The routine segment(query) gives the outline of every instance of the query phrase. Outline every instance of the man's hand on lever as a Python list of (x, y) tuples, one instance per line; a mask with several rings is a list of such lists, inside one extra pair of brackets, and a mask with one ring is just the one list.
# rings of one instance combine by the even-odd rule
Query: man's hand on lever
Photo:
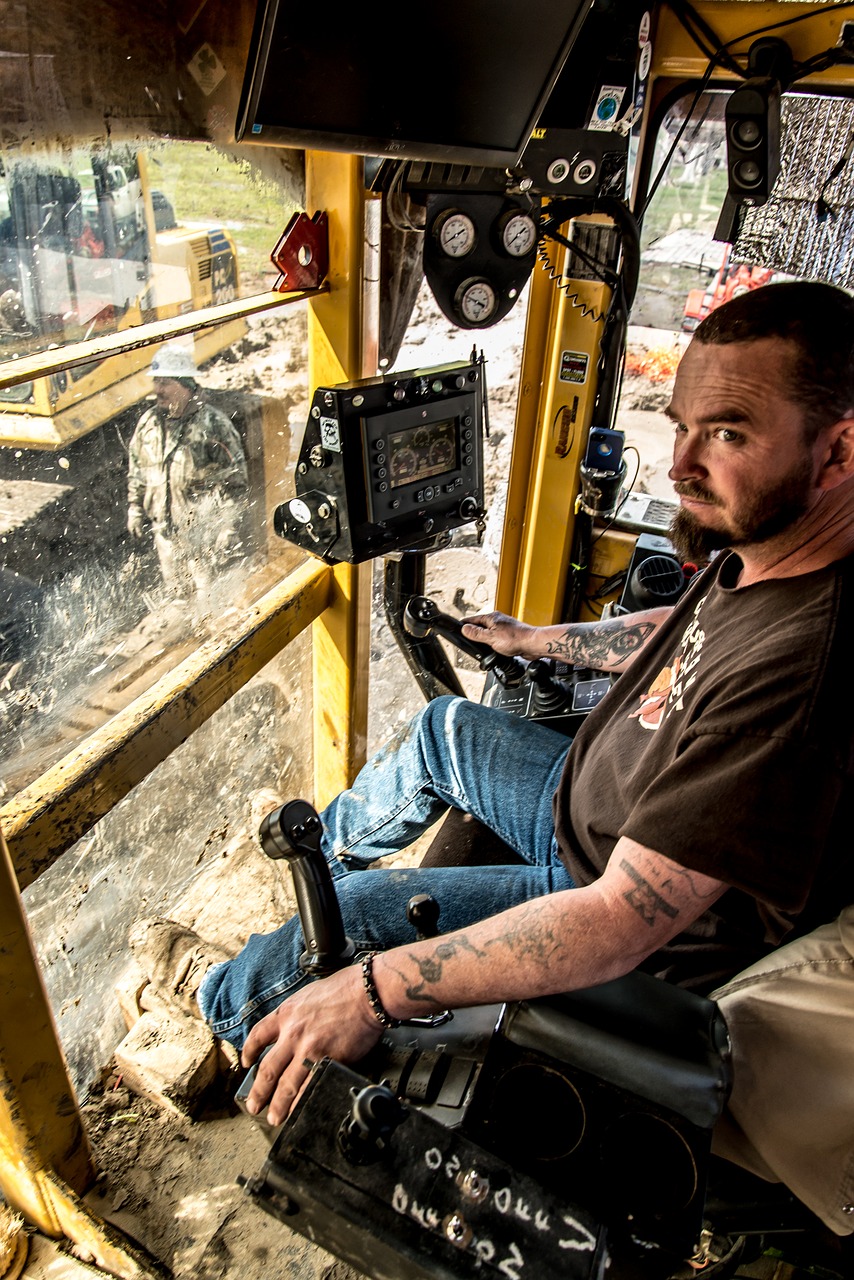
[[(454, 1008), (524, 999), (595, 985), (628, 972), (692, 922), (728, 889), (726, 884), (686, 868), (624, 836), (618, 841), (604, 874), (591, 885), (541, 896), (456, 932), (401, 946), (377, 955), (372, 973), (379, 998), (389, 1016), (404, 1019)], [(283, 1122), (307, 1081), (313, 1063), (326, 1056), (350, 1064), (365, 1056), (379, 1039), (383, 1030), (369, 1004), (358, 965), (304, 987), (254, 1027), (243, 1048), (242, 1065), (251, 1067), (266, 1046), (274, 1046), (261, 1063), (247, 1105), (255, 1115), (269, 1103), (268, 1119), (273, 1125)]]
[(381, 1037), (383, 1029), (371, 1010), (363, 987), (360, 966), (354, 965), (340, 970), (328, 977), (311, 983), (291, 996), (254, 1026), (244, 1045), (241, 1056), (243, 1067), (252, 1066), (268, 1046), (273, 1046), (259, 1065), (254, 1083), (247, 1100), (247, 1110), (257, 1115), (269, 1102), (268, 1121), (276, 1126), (285, 1119), (307, 1082), (314, 1063), (326, 1056), (348, 1064), (365, 1056)]
[(462, 630), (468, 639), (488, 644), (500, 654), (516, 656), (528, 660), (544, 657), (553, 657), (568, 664), (602, 671), (621, 672), (628, 668), (658, 627), (672, 611), (670, 606), (618, 616), (602, 622), (564, 623), (548, 626), (535, 627), (498, 612), (470, 617), (464, 620)]

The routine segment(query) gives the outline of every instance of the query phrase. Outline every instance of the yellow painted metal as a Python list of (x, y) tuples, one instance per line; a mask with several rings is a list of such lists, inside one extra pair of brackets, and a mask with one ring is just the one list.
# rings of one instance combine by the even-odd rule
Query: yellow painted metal
[[(767, 0), (753, 0), (748, 5), (741, 0), (696, 0), (695, 9), (735, 56), (746, 59), (747, 52), (759, 29), (772, 27), (763, 34), (785, 38), (798, 62), (836, 45), (839, 39), (842, 23), (851, 17), (845, 10), (828, 11), (830, 7), (809, 3), (789, 2), (782, 4)], [(667, 6), (658, 8), (653, 51), (652, 76), (682, 80), (702, 76), (709, 62)], [(800, 86), (811, 84), (818, 86), (852, 82), (854, 67), (835, 67), (798, 82)], [(716, 77), (722, 80), (735, 79), (730, 73), (716, 71)], [(811, 15), (807, 21), (790, 22), (803, 14)]]
[[(329, 607), (313, 626), (313, 692), (315, 803), (321, 808), (349, 784), (366, 758), (371, 576), (369, 563), (361, 566), (336, 565)], [(363, 376), (363, 335), (364, 197), (361, 159), (352, 156), (309, 152), (306, 156), (306, 206), (309, 211), (325, 209), (329, 220), (330, 269), (327, 279), (329, 293), (310, 302), (308, 337), (310, 387), (328, 386)]]
[(0, 831), (0, 1006), (4, 1010), (0, 1025), (0, 1180), (5, 1198), (56, 1234), (56, 1226), (39, 1206), (43, 1195), (31, 1184), (34, 1173), (48, 1167), (82, 1193), (95, 1176), (87, 1143), (75, 1108), (72, 1088), (57, 1041), (55, 1025), (35, 956), (7, 846)]
[(71, 846), (289, 642), (317, 618), (331, 602), (337, 608), (339, 590), (329, 567), (314, 559), (302, 565), (257, 602), (230, 621), (227, 637), (210, 639), (76, 748), (0, 810), (0, 824), (6, 836), (21, 889), (27, 886)]
[(531, 281), (519, 381), (519, 388), (496, 592), (496, 608), (512, 615), (517, 606), (516, 587), (529, 512), (528, 497), (537, 439), (538, 419), (542, 395), (543, 371), (543, 353), (549, 343), (549, 328), (556, 300), (553, 286), (546, 272), (537, 267)]
[[(556, 288), (544, 275), (534, 283), (525, 340), (507, 510), (497, 607), (536, 626), (560, 620), (571, 550), (580, 465), (594, 403), (602, 319), (610, 298), (610, 289), (596, 282), (571, 281), (568, 291)], [(565, 358), (568, 352), (576, 368), (586, 360), (584, 383), (566, 380)], [(566, 265), (568, 251), (555, 248), (558, 270)]]
[(0, 1087), (0, 1191), (7, 1202), (47, 1235), (69, 1238), (103, 1270), (124, 1280), (142, 1280), (163, 1274), (158, 1264), (116, 1234), (89, 1211), (79, 1197), (94, 1180), (94, 1166), (58, 1040), (55, 1024), (36, 958), (8, 849), (0, 830)]
[(9, 387), (41, 377), (131, 351), (247, 316), (322, 295), (328, 286), (324, 285), (318, 290), (305, 290), (284, 294), (271, 292), (196, 310), (172, 318), (145, 323), (110, 334), (72, 344), (0, 364), (0, 388)]
[[(597, 591), (604, 582), (615, 577), (628, 567), (637, 539), (635, 534), (612, 528), (596, 533), (590, 555), (588, 583), (587, 590), (591, 594)], [(581, 621), (594, 621), (600, 617), (603, 605), (618, 600), (622, 584), (608, 595), (596, 600), (593, 607), (582, 600), (577, 618)]]

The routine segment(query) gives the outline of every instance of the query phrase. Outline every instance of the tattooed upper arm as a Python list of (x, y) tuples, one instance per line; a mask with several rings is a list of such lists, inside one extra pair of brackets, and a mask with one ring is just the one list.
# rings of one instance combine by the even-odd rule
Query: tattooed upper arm
[(602, 880), (618, 910), (621, 905), (639, 919), (656, 937), (656, 945), (677, 933), (699, 916), (729, 888), (726, 883), (679, 865), (661, 854), (624, 837), (618, 843)]

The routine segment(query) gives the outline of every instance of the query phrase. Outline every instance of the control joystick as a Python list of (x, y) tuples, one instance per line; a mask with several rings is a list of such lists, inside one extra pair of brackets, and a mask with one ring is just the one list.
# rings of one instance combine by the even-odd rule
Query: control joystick
[(534, 685), (533, 710), (535, 714), (543, 716), (554, 716), (570, 713), (573, 705), (573, 690), (571, 686), (557, 677), (554, 672), (554, 663), (548, 659), (538, 658), (529, 663), (525, 677)]
[(322, 978), (351, 963), (355, 952), (354, 943), (345, 935), (339, 904), (328, 865), (321, 849), (322, 824), (314, 808), (306, 801), (294, 800), (269, 813), (260, 824), (259, 837), (263, 852), (273, 859), (284, 859), (289, 863), (296, 893), (298, 910), (306, 948), (300, 958), (300, 964), (306, 975)]
[(462, 621), (440, 611), (431, 599), (421, 596), (413, 596), (404, 608), (403, 621), (404, 627), (408, 633), (418, 639), (423, 639), (432, 634), (437, 634), (477, 661), (482, 670), (491, 671), (501, 684), (512, 687), (520, 685), (525, 677), (525, 664), (516, 658), (499, 654), (488, 645), (469, 639), (462, 634)]

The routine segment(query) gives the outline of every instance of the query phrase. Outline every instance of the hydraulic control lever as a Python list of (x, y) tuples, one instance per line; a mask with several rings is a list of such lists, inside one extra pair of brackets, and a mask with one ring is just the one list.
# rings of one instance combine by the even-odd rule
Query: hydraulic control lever
[(439, 635), (476, 660), (483, 671), (493, 671), (495, 677), (501, 684), (512, 687), (520, 685), (525, 677), (525, 664), (516, 658), (499, 654), (489, 646), (466, 638), (462, 633), (462, 623), (457, 619), (440, 611), (431, 599), (421, 596), (413, 596), (404, 608), (403, 620), (405, 629), (414, 637), (422, 639), (433, 633)]
[(272, 859), (284, 859), (289, 863), (294, 883), (300, 920), (306, 947), (300, 958), (300, 966), (311, 977), (324, 977), (352, 962), (355, 950), (353, 942), (345, 934), (339, 905), (329, 868), (321, 850), (322, 825), (316, 811), (307, 801), (294, 800), (269, 813), (260, 824), (259, 835), (262, 850)]

